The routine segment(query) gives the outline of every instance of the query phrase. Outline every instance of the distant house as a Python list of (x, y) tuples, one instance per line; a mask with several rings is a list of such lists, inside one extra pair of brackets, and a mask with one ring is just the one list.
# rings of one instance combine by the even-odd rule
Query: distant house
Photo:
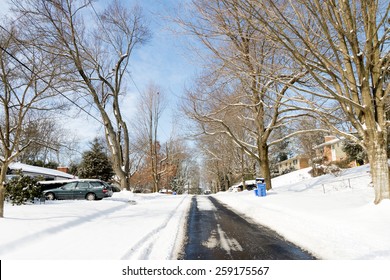
[(33, 177), (41, 176), (45, 178), (45, 180), (60, 180), (73, 179), (76, 177), (75, 176), (58, 170), (40, 167), (25, 164), (17, 162), (18, 163), (11, 163), (9, 167), (10, 170), (12, 174), (14, 174), (19, 170), (25, 175)]
[(279, 174), (283, 174), (287, 172), (288, 171), (297, 170), (309, 167), (309, 158), (304, 156), (297, 156), (283, 161), (276, 164), (277, 169)]
[(343, 151), (343, 143), (346, 139), (343, 137), (339, 138), (335, 136), (325, 136), (325, 142), (321, 144), (314, 147), (315, 150), (318, 157), (323, 157), (325, 163), (336, 162), (347, 160), (348, 158), (347, 154)]

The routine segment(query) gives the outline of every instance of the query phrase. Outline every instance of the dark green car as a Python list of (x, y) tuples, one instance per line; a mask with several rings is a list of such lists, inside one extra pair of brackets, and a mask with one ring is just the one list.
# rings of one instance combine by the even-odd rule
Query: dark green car
[(84, 179), (80, 180), (74, 180), (58, 188), (50, 189), (43, 191), (46, 200), (52, 200), (56, 199), (61, 200), (83, 199), (92, 200), (98, 200), (102, 199), (106, 197), (111, 197), (113, 193), (111, 186), (107, 183), (100, 180), (88, 179)]

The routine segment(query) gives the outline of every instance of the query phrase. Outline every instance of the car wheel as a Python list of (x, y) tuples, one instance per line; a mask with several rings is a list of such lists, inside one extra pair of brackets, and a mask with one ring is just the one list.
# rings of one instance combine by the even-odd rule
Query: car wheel
[(96, 195), (93, 193), (89, 193), (86, 195), (86, 199), (90, 201), (95, 200), (96, 199)]
[(46, 200), (54, 200), (55, 198), (55, 197), (54, 193), (46, 193), (45, 196)]

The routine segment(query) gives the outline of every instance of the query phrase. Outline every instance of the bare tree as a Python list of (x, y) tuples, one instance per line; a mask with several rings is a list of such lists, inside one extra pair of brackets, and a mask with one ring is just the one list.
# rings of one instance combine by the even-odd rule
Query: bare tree
[[(295, 141), (295, 145), (299, 153), (304, 155), (312, 159), (313, 159), (317, 156), (314, 147), (323, 143), (326, 135), (329, 135), (324, 132), (320, 131), (299, 135), (292, 141), (296, 140)], [(308, 118), (301, 121), (295, 129), (300, 130), (313, 130), (316, 128), (321, 127), (321, 120), (310, 118)]]
[(21, 154), (17, 158), (18, 161), (26, 163), (29, 162), (35, 162), (39, 161), (43, 163), (53, 162), (57, 161), (61, 149), (67, 147), (68, 139), (71, 132), (67, 131), (59, 124), (58, 119), (41, 114), (35, 122), (29, 122), (25, 128), (25, 142), (29, 139), (36, 139), (35, 143), (31, 143), (27, 149)]
[(4, 217), (4, 194), (5, 190), (4, 185), (9, 164), (31, 146), (35, 144), (41, 144), (45, 141), (38, 135), (31, 135), (28, 128), (37, 125), (45, 114), (51, 109), (58, 108), (55, 104), (53, 98), (58, 92), (52, 89), (57, 85), (58, 67), (54, 67), (48, 68), (46, 64), (53, 61), (53, 56), (49, 55), (32, 45), (27, 43), (23, 44), (17, 37), (18, 33), (15, 26), (11, 25), (7, 25), (8, 29), (1, 29), (0, 34), (0, 143), (0, 217)]
[(240, 180), (244, 182), (248, 173), (254, 177), (254, 172), (248, 172), (248, 166), (252, 166), (248, 161), (248, 156), (242, 152), (242, 149), (235, 144), (229, 136), (222, 134), (218, 134), (216, 135), (201, 135), (196, 138), (197, 145), (203, 164), (203, 177), (206, 182), (211, 182), (211, 184), (215, 186), (215, 191), (225, 191), (236, 182)]
[(245, 10), (241, 8), (238, 1), (221, 0), (207, 1), (200, 0), (192, 2), (196, 10), (190, 21), (179, 21), (190, 33), (196, 35), (202, 45), (208, 49), (211, 62), (206, 68), (210, 69), (197, 82), (197, 87), (189, 91), (188, 96), (189, 101), (186, 107), (187, 114), (193, 119), (202, 124), (203, 133), (210, 135), (225, 134), (246, 153), (258, 161), (261, 176), (265, 177), (268, 190), (272, 188), (268, 154), (270, 145), (282, 140), (273, 133), (276, 128), (287, 125), (305, 112), (300, 112), (287, 93), (291, 87), (306, 75), (306, 71), (294, 64), (283, 51), (278, 44), (269, 40), (262, 31), (252, 26), (252, 15), (259, 11)]
[(164, 170), (162, 162), (166, 161), (169, 154), (167, 150), (164, 156), (161, 150), (162, 145), (158, 139), (159, 123), (163, 112), (166, 106), (166, 101), (164, 98), (164, 94), (158, 86), (151, 83), (145, 93), (141, 96), (140, 100), (137, 123), (138, 133), (141, 135), (138, 137), (146, 140), (145, 147), (148, 151), (145, 151), (147, 161), (149, 162), (150, 169), (153, 179), (153, 191), (157, 192), (160, 178)]
[[(121, 97), (125, 92), (124, 85), (131, 54), (135, 47), (144, 43), (149, 38), (149, 32), (144, 23), (141, 9), (136, 6), (131, 10), (124, 6), (117, 0), (112, 1), (102, 13), (98, 14), (90, 0), (20, 0), (12, 1), (14, 8), (27, 24), (26, 30), (36, 36), (36, 43), (48, 52), (56, 55), (67, 68), (62, 80), (69, 86), (68, 90), (72, 90), (80, 95), (85, 94), (100, 113), (101, 122), (104, 127), (106, 140), (111, 153), (113, 168), (122, 188), (129, 188), (130, 167), (129, 156), (129, 134), (127, 124), (123, 117), (121, 102)], [(91, 14), (94, 20), (94, 24), (85, 24), (91, 20)]]
[[(389, 17), (390, 3), (386, 1), (363, 1), (359, 0), (333, 1), (308, 0), (296, 1), (285, 0), (281, 1), (265, 0), (261, 1), (245, 0), (240, 2), (241, 9), (248, 11), (261, 11), (253, 14), (252, 26), (270, 35), (274, 41), (281, 45), (300, 66), (305, 68), (316, 83), (316, 88), (300, 88), (301, 92), (305, 91), (327, 100), (320, 103), (307, 102), (311, 109), (315, 112), (331, 127), (333, 132), (338, 134), (358, 143), (366, 149), (371, 167), (371, 172), (375, 193), (375, 204), (390, 197), (389, 172), (387, 154), (387, 138), (389, 122), (386, 116), (386, 104), (390, 91), (390, 85), (385, 79), (390, 70), (389, 37)], [(329, 105), (329, 100), (333, 100), (337, 107), (350, 123), (358, 134), (357, 136), (342, 129), (339, 123), (333, 123), (328, 120), (329, 112), (335, 112)]]

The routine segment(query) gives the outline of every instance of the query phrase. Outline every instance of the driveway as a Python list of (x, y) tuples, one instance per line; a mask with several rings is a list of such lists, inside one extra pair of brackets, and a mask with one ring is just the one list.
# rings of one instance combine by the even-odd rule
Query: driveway
[(226, 260), (230, 259), (237, 260), (293, 260), (316, 259), (311, 255), (289, 242), (272, 230), (261, 225), (250, 222), (226, 207), (210, 196), (196, 196), (192, 198), (191, 207), (188, 219), (187, 230), (187, 241), (181, 256), (182, 259), (193, 260)]

